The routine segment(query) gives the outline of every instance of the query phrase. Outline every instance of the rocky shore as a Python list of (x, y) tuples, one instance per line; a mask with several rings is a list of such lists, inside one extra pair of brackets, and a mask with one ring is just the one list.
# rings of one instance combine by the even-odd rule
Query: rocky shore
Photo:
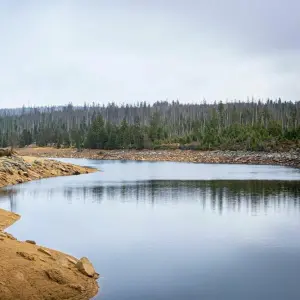
[(3, 156), (5, 157), (0, 157), (0, 187), (15, 184), (26, 182), (33, 180), (57, 176), (76, 175), (88, 173), (95, 171), (93, 169), (60, 162), (53, 160), (48, 160), (39, 158), (15, 156), (9, 157)]
[(58, 157), (79, 158), (83, 158), (109, 160), (125, 160), (148, 161), (167, 161), (182, 162), (205, 163), (239, 164), (277, 165), (287, 166), (291, 167), (300, 168), (300, 152), (262, 152), (228, 151), (204, 151), (182, 150), (143, 150), (139, 151), (135, 150), (84, 150), (79, 152), (75, 149), (68, 148), (66, 149), (58, 149), (47, 147), (44, 148), (28, 148), (18, 149), (18, 153), (21, 155), (30, 155), (42, 157)]
[[(30, 240), (24, 241), (19, 241), (12, 235), (3, 231), (9, 226), (18, 220), (21, 217), (17, 214), (0, 209), (0, 300), (55, 300), (66, 299), (79, 300), (90, 299), (97, 294), (98, 290), (97, 280), (99, 276), (88, 259), (84, 257), (80, 259), (71, 256), (39, 245), (34, 241)], [(0, 187), (12, 184), (20, 183), (36, 179), (56, 176), (71, 175), (77, 175), (95, 171), (96, 170), (55, 161), (37, 158), (12, 156), (12, 157), (0, 157)]]

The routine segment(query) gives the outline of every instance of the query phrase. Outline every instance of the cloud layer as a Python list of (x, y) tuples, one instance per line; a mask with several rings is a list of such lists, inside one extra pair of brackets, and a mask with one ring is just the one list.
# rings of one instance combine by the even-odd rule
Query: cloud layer
[(300, 90), (299, 80), (300, 76), (300, 20), (299, 16), (300, 4), (297, 0), (249, 1), (243, 0), (181, 1), (177, 0), (153, 1), (116, 0), (109, 1), (2, 1), (0, 12), (0, 35), (1, 39), (0, 58), (0, 107), (14, 107), (24, 105), (43, 105), (91, 102), (129, 102), (179, 99), (184, 102), (224, 100), (240, 99), (244, 101), (247, 97), (274, 98), (280, 97), (286, 100), (299, 100)]

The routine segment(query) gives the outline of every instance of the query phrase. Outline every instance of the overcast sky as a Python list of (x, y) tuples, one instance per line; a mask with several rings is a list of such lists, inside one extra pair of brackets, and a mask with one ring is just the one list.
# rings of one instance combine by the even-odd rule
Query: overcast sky
[(300, 4), (298, 0), (161, 0), (54, 1), (0, 0), (0, 107), (15, 107), (25, 105), (37, 105), (64, 104), (71, 102), (78, 104), (97, 102), (134, 103), (138, 101), (178, 100), (185, 102), (224, 100), (240, 99), (244, 101), (248, 97), (275, 98), (280, 97), (285, 100), (300, 100)]

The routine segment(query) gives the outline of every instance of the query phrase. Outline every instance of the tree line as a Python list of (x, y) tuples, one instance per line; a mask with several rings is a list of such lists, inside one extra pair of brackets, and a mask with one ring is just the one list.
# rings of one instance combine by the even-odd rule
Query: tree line
[(227, 150), (246, 150), (263, 151), (295, 149), (299, 147), (300, 135), (300, 102), (287, 102), (279, 100), (236, 102), (225, 103), (221, 102), (210, 104), (204, 102), (199, 104), (184, 104), (177, 101), (169, 102), (157, 102), (152, 105), (144, 102), (133, 105), (117, 105), (113, 103), (106, 105), (97, 104), (80, 106), (74, 106), (70, 104), (66, 106), (33, 108), (27, 107), (16, 109), (0, 109), (0, 147), (6, 147), (11, 145), (23, 147), (34, 143), (38, 146), (53, 145), (57, 147), (66, 147), (106, 149), (148, 149), (171, 148), (210, 150), (218, 149)]

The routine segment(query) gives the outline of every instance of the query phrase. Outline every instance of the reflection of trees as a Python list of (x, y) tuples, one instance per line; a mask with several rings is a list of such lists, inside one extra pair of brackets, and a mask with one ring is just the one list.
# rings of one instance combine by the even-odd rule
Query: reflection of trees
[[(300, 182), (296, 181), (233, 181), (229, 180), (219, 181), (165, 181), (115, 182), (103, 185), (75, 187), (69, 186), (62, 189), (51, 188), (44, 190), (36, 189), (29, 192), (29, 196), (50, 199), (54, 197), (61, 197), (70, 203), (77, 201), (100, 203), (104, 200), (108, 201), (135, 202), (139, 204), (164, 205), (182, 203), (189, 203), (193, 202), (198, 203), (201, 210), (211, 210), (221, 214), (225, 211), (238, 212), (244, 211), (250, 214), (267, 213), (269, 209), (276, 210), (286, 210), (297, 208), (300, 212)], [(16, 211), (16, 196), (13, 194), (6, 194), (3, 199), (10, 200), (11, 211)], [(19, 194), (24, 192), (24, 190), (14, 190), (15, 193)]]
[(142, 181), (136, 182), (113, 183), (109, 185), (90, 187), (72, 188), (71, 191), (76, 194), (76, 198), (81, 199), (87, 198), (99, 203), (104, 199), (108, 201), (134, 202), (139, 203), (148, 203), (152, 205), (162, 205), (170, 203), (174, 204), (179, 203), (197, 202), (203, 210), (211, 209), (221, 214), (224, 210), (236, 212), (243, 210), (252, 214), (256, 214), (261, 212), (266, 213), (270, 207), (273, 209), (279, 209), (293, 207), (300, 207), (300, 199), (299, 182), (293, 181)]
[(7, 201), (9, 204), (9, 210), (12, 212), (17, 212), (17, 208), (16, 199), (14, 195), (16, 194), (16, 191), (12, 189), (0, 189), (0, 202), (6, 203)]

